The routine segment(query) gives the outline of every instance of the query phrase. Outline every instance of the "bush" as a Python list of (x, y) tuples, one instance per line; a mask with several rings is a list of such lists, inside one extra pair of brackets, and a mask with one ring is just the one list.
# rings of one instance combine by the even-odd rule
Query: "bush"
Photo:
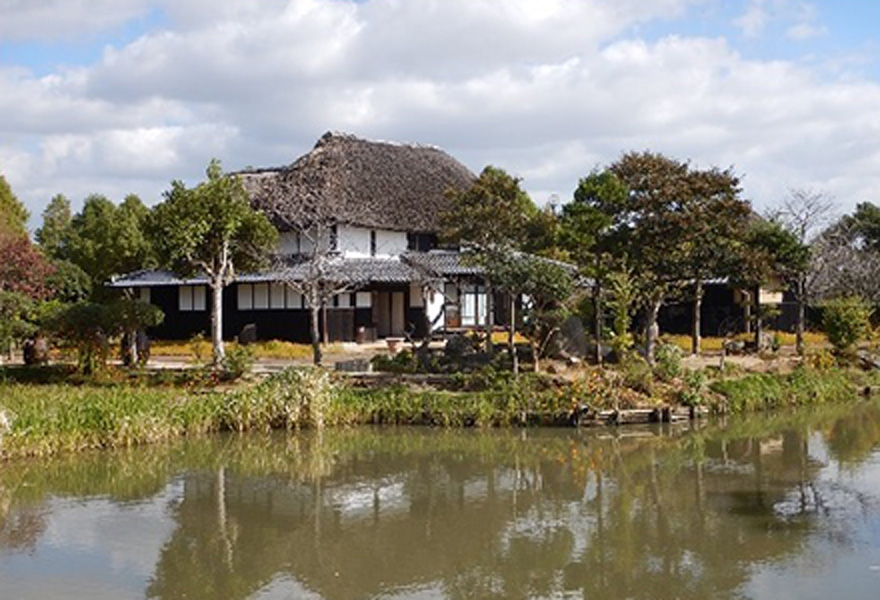
[(689, 370), (684, 373), (683, 382), (684, 384), (679, 393), (679, 398), (681, 403), (687, 406), (698, 406), (706, 403), (707, 379), (705, 372), (701, 370)]
[(222, 361), (222, 370), (224, 378), (228, 380), (233, 380), (238, 379), (249, 372), (254, 362), (254, 354), (250, 347), (238, 345), (229, 348), (226, 353)]
[(788, 375), (777, 375), (766, 373), (752, 373), (741, 378), (716, 381), (711, 385), (711, 389), (725, 397), (729, 411), (734, 413), (769, 409), (791, 406), (802, 406), (850, 400), (857, 397), (858, 387), (845, 369), (832, 369), (820, 371), (806, 366), (800, 366)]
[(414, 373), (418, 371), (418, 362), (414, 354), (408, 350), (403, 350), (391, 356), (381, 354), (374, 356), (371, 360), (374, 371), (402, 374)]
[(676, 345), (670, 344), (662, 343), (657, 346), (655, 353), (655, 360), (654, 373), (662, 380), (668, 382), (681, 376), (683, 372), (681, 361), (681, 351)]
[(870, 318), (872, 310), (868, 303), (858, 297), (853, 296), (833, 299), (824, 303), (822, 319), (823, 329), (838, 355), (844, 355), (850, 353), (857, 342), (866, 337), (870, 329)]
[(238, 390), (226, 396), (224, 413), (221, 422), (221, 428), (240, 432), (250, 430), (292, 429), (306, 427), (322, 427), (327, 420), (330, 407), (339, 396), (339, 390), (327, 372), (319, 368), (289, 368), (270, 377), (254, 387)]
[(636, 391), (649, 396), (653, 395), (654, 377), (651, 367), (645, 359), (638, 354), (628, 353), (623, 358), (620, 364), (621, 373), (624, 385), (629, 388)]

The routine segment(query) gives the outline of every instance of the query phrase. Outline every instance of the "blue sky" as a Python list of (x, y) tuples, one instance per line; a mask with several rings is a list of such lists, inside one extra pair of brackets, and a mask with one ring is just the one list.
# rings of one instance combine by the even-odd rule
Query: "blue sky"
[(343, 130), (363, 137), (440, 145), (475, 171), (491, 163), (518, 175), (539, 204), (554, 194), (565, 201), (581, 176), (616, 159), (623, 151), (650, 149), (703, 166), (732, 166), (743, 178), (744, 193), (760, 209), (774, 206), (793, 188), (827, 193), (844, 213), (860, 201), (880, 199), (880, 2), (869, 0), (445, 0), (227, 0), (0, 0), (0, 170), (32, 212), (32, 227), (53, 193), (65, 193), (77, 204), (89, 193), (103, 193), (118, 201), (131, 192), (154, 204), (172, 179), (198, 180), (211, 157), (220, 158), (228, 169), (289, 163), (308, 150), (325, 130)]

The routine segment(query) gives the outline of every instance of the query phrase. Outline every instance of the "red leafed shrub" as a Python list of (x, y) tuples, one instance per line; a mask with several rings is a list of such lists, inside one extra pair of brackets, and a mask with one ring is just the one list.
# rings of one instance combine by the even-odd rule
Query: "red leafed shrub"
[(44, 299), (50, 296), (51, 292), (46, 283), (46, 278), (53, 272), (53, 268), (28, 238), (24, 236), (0, 236), (0, 291), (18, 292), (33, 299)]

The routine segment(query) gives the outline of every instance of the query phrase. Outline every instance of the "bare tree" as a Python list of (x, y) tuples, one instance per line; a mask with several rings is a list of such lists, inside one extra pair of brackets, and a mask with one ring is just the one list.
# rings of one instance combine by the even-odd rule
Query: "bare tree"
[[(293, 232), (296, 237), (297, 250), (293, 255), (277, 257), (276, 266), (279, 281), (293, 291), (302, 295), (306, 307), (310, 313), (310, 338), (313, 351), (313, 363), (321, 366), (323, 359), (322, 342), (328, 342), (328, 327), (326, 308), (335, 296), (353, 291), (363, 286), (364, 282), (336, 249), (336, 229), (331, 219), (303, 214), (303, 218)], [(322, 311), (324, 316), (324, 335), (322, 340), (319, 327)]]
[[(802, 247), (812, 251), (812, 245), (823, 228), (834, 219), (834, 204), (832, 199), (823, 192), (801, 189), (792, 189), (780, 208), (769, 216), (777, 221), (794, 236)], [(797, 306), (796, 333), (796, 347), (798, 354), (803, 354), (806, 304), (810, 296), (813, 271), (809, 268), (797, 270), (790, 282)]]
[(877, 284), (880, 279), (880, 252), (868, 245), (853, 221), (845, 218), (828, 228), (817, 237), (813, 245), (809, 277), (810, 281), (809, 290), (810, 300), (823, 301), (837, 297), (858, 296), (874, 304), (880, 304), (880, 288)]
[(776, 218), (804, 244), (808, 244), (814, 240), (826, 226), (833, 222), (835, 210), (833, 199), (824, 192), (806, 189), (791, 189), (778, 210), (772, 211), (770, 216)]

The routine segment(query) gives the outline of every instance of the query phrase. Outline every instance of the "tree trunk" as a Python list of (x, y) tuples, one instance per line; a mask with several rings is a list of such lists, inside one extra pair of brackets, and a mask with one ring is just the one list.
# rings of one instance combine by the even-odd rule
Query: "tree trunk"
[(742, 292), (746, 297), (744, 305), (744, 333), (749, 335), (752, 331), (752, 306), (755, 301), (752, 292), (744, 290)]
[(703, 286), (702, 281), (698, 276), (695, 286), (694, 297), (693, 302), (691, 351), (693, 355), (699, 356), (701, 353), (701, 308), (703, 296)]
[(597, 277), (594, 289), (594, 335), (596, 343), (596, 349), (595, 360), (597, 365), (601, 366), (603, 358), (602, 355), (602, 330), (603, 320), (601, 294), (601, 288)]
[(429, 303), (430, 287), (424, 284), (421, 288), (422, 303), (423, 309), (423, 322), (425, 330), (423, 338), (423, 344), (424, 348), (428, 348), (433, 336), (433, 324), (428, 311)]
[(645, 328), (645, 336), (646, 344), (645, 349), (646, 359), (650, 365), (654, 365), (655, 361), (655, 351), (658, 331), (657, 323), (658, 315), (662, 302), (662, 295), (656, 293), (651, 299), (648, 307), (648, 311)]
[(797, 287), (797, 311), (796, 334), (796, 351), (799, 356), (803, 356), (805, 351), (804, 344), (805, 316), (805, 284), (803, 276), (798, 278)]
[(540, 353), (539, 344), (533, 341), (532, 340), (530, 344), (532, 353), (534, 373), (540, 373), (540, 359), (539, 357)]
[(428, 311), (429, 305), (430, 286), (426, 285), (421, 285), (421, 292), (423, 311), (423, 326), (425, 330), (422, 341), (418, 351), (418, 358), (420, 365), (423, 369), (427, 369), (430, 362), (430, 343), (432, 339), (432, 330), (433, 324)]
[(755, 323), (754, 329), (755, 337), (755, 346), (756, 350), (760, 350), (761, 340), (763, 336), (763, 321), (760, 306), (760, 287), (756, 287), (752, 294), (755, 309), (754, 311), (755, 315), (754, 319)]
[(329, 334), (328, 311), (326, 301), (321, 301), (321, 315), (323, 319), (323, 344), (328, 346), (329, 342)]
[(494, 302), (493, 293), (491, 285), (487, 283), (485, 288), (486, 290), (486, 319), (485, 328), (487, 336), (486, 348), (487, 352), (490, 356), (494, 354), (494, 346), (492, 338), (494, 319)]
[(222, 298), (223, 286), (221, 281), (214, 277), (210, 285), (212, 293), (211, 332), (213, 355), (213, 364), (215, 368), (219, 367), (225, 356), (225, 352), (222, 334)]
[(512, 362), (512, 370), (515, 377), (517, 377), (519, 373), (519, 362), (515, 344), (516, 324), (516, 294), (511, 294), (510, 301), (510, 306), (508, 340), (508, 344)]
[(312, 303), (310, 306), (310, 320), (311, 342), (313, 353), (313, 364), (318, 366), (322, 365), (323, 358), (321, 344), (319, 325), (320, 311), (321, 305), (318, 303)]

